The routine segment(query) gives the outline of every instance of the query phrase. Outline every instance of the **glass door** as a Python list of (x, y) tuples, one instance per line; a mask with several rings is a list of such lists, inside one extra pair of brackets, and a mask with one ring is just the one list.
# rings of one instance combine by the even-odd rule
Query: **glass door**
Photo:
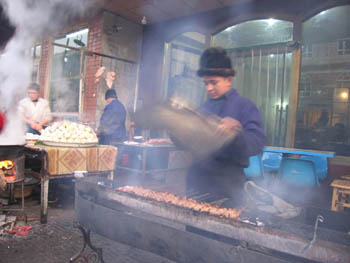
[(292, 53), (285, 45), (277, 44), (279, 45), (261, 46), (243, 49), (234, 49), (228, 50), (236, 75), (233, 80), (233, 87), (243, 96), (249, 98), (255, 102), (260, 111), (268, 141), (266, 144), (276, 146), (284, 146), (285, 144), (289, 99), (290, 81), (290, 72)]
[(292, 57), (292, 50), (288, 49), (288, 45), (293, 39), (293, 22), (270, 18), (268, 19), (252, 20), (228, 27), (214, 35), (212, 39), (212, 46), (220, 46), (226, 49), (230, 55), (233, 67), (236, 71), (236, 75), (233, 80), (233, 88), (237, 90), (241, 95), (250, 99), (256, 104), (260, 111), (263, 121), (266, 134), (268, 138), (267, 144), (275, 146), (285, 146), (286, 142), (287, 122), (290, 89), (291, 87), (290, 80)]
[(200, 56), (205, 48), (206, 40), (205, 35), (197, 32), (187, 32), (178, 36), (165, 45), (164, 71), (163, 72), (163, 87), (164, 85), (163, 96), (164, 99), (176, 99), (189, 106), (196, 108), (205, 100), (206, 93), (203, 87), (203, 83), (196, 73), (198, 69)]

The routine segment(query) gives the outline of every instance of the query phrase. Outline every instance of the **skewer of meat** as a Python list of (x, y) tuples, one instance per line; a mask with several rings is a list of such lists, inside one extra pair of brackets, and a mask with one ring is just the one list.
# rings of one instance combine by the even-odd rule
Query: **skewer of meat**
[(149, 189), (145, 189), (141, 187), (133, 186), (127, 186), (123, 187), (116, 188), (121, 191), (135, 194), (143, 197), (152, 199), (160, 202), (169, 203), (179, 206), (187, 208), (192, 209), (199, 212), (206, 212), (210, 214), (224, 217), (229, 218), (238, 219), (241, 213), (241, 210), (230, 209), (226, 208), (221, 208), (215, 205), (212, 205), (208, 203), (198, 202), (192, 199), (182, 198), (175, 195), (171, 193), (161, 192), (157, 192)]

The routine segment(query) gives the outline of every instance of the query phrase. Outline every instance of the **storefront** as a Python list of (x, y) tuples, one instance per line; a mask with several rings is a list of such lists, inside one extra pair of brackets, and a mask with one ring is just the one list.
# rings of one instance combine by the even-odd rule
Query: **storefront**
[(32, 54), (34, 67), (32, 79), (38, 81), (42, 87), (42, 93), (50, 102), (51, 108), (56, 118), (79, 119), (93, 126), (98, 125), (98, 120), (104, 105), (103, 97), (105, 89), (101, 83), (96, 80), (95, 74), (100, 67), (106, 67), (106, 72), (116, 72), (115, 87), (121, 100), (130, 113), (137, 108), (175, 95), (180, 96), (191, 105), (195, 107), (202, 103), (206, 97), (201, 81), (196, 75), (200, 53), (208, 46), (222, 46), (227, 49), (232, 59), (236, 73), (233, 85), (242, 95), (254, 101), (260, 110), (268, 140), (268, 145), (294, 147), (337, 152), (337, 155), (346, 156), (350, 155), (349, 136), (350, 117), (348, 92), (350, 87), (350, 73), (348, 69), (350, 61), (350, 33), (349, 29), (350, 7), (347, 1), (325, 1), (313, 0), (304, 5), (298, 2), (285, 4), (280, 1), (239, 1), (223, 8), (208, 8), (209, 11), (183, 17), (173, 14), (174, 19), (153, 19), (149, 16), (150, 24), (143, 24), (141, 19), (126, 16), (127, 8), (120, 8), (120, 15), (111, 3), (93, 19), (68, 28), (54, 37), (46, 39), (33, 47)]
[[(236, 71), (233, 87), (243, 95), (253, 100), (260, 109), (268, 139), (268, 145), (304, 148), (318, 150), (336, 151), (337, 155), (346, 156), (350, 155), (348, 144), (349, 113), (348, 90), (349, 77), (348, 66), (350, 60), (348, 49), (350, 6), (344, 1), (315, 3), (307, 6), (297, 3), (288, 5), (271, 1), (267, 3), (255, 3), (252, 12), (252, 3), (234, 6), (230, 10), (222, 9), (187, 19), (167, 22), (162, 25), (155, 25), (145, 30), (144, 38), (155, 38), (156, 33), (165, 42), (164, 55), (156, 51), (156, 46), (161, 40), (144, 45), (143, 52), (153, 53), (152, 62), (157, 53), (162, 66), (162, 85), (157, 85), (154, 79), (146, 78), (150, 73), (147, 66), (142, 67), (140, 80), (145, 87), (141, 93), (146, 101), (151, 100), (145, 92), (160, 87), (155, 93), (160, 97), (166, 98), (174, 92), (174, 86), (179, 86), (178, 92), (194, 105), (200, 104), (205, 98), (201, 83), (196, 77), (199, 55), (206, 46), (224, 46), (229, 52)], [(322, 114), (326, 119), (324, 127), (316, 127)], [(147, 64), (147, 60), (142, 63)]]

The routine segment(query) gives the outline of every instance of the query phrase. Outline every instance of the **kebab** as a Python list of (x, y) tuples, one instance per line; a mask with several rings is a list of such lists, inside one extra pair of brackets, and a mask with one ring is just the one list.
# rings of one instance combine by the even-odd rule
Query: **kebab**
[(190, 199), (179, 197), (171, 193), (154, 191), (149, 189), (145, 189), (141, 187), (133, 186), (125, 186), (117, 188), (117, 190), (130, 193), (147, 198), (161, 202), (168, 203), (179, 206), (191, 209), (200, 212), (206, 212), (213, 215), (222, 216), (227, 218), (238, 219), (242, 211), (240, 210), (224, 208), (220, 208), (219, 206), (210, 204), (208, 203), (198, 202), (192, 199)]

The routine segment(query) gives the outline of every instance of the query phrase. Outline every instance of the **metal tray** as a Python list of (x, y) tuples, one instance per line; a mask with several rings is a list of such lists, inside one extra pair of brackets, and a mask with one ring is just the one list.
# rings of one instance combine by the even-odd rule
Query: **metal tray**
[(226, 146), (233, 142), (238, 134), (234, 132), (228, 135), (226, 134), (218, 133), (218, 125), (220, 124), (221, 118), (215, 115), (205, 115), (202, 113), (187, 107), (183, 106), (174, 105), (169, 102), (163, 102), (165, 103), (156, 104), (143, 108), (136, 112), (131, 116), (137, 127), (148, 129), (161, 130), (167, 131), (175, 145), (176, 145), (183, 149), (190, 151), (197, 158), (204, 158)]
[(42, 141), (43, 144), (48, 146), (63, 147), (74, 147), (78, 148), (79, 147), (93, 147), (98, 145), (98, 143), (72, 143), (58, 142), (46, 141)]

